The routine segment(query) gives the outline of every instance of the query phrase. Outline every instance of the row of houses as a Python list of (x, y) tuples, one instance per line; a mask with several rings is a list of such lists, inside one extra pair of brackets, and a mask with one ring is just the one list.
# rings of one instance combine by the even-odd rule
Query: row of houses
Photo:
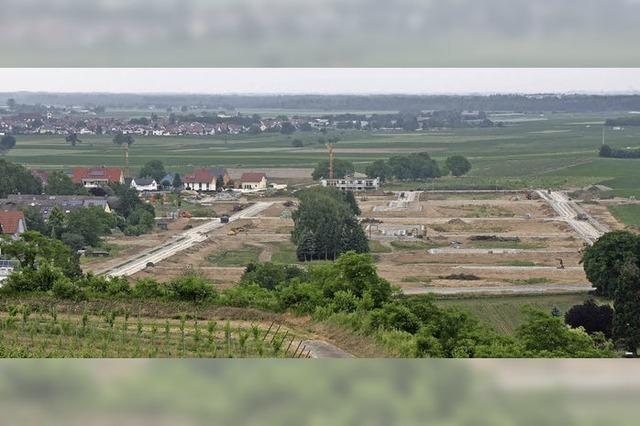
[[(95, 167), (91, 168), (74, 168), (71, 179), (74, 183), (80, 184), (86, 188), (94, 188), (103, 187), (113, 183), (126, 184), (141, 192), (159, 190), (166, 183), (173, 184), (174, 174), (168, 174), (161, 183), (149, 178), (138, 178), (126, 179), (122, 169), (115, 167)], [(220, 167), (213, 167), (209, 168), (197, 168), (193, 172), (185, 174), (181, 177), (182, 189), (202, 192), (210, 192), (229, 187), (232, 181), (227, 169)], [(245, 191), (260, 191), (268, 188), (268, 179), (266, 174), (261, 172), (247, 172), (242, 174), (236, 187)]]

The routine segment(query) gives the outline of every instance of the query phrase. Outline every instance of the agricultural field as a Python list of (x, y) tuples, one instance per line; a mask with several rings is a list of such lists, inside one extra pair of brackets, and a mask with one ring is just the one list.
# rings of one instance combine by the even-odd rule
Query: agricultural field
[[(232, 169), (270, 169), (275, 176), (277, 169), (294, 168), (296, 178), (305, 179), (319, 160), (326, 158), (325, 147), (317, 141), (320, 136), (338, 136), (340, 140), (335, 149), (337, 158), (351, 160), (361, 172), (372, 161), (413, 152), (427, 152), (438, 161), (455, 154), (466, 155), (474, 165), (470, 175), (462, 178), (448, 178), (421, 184), (396, 184), (388, 187), (399, 189), (421, 187), (425, 189), (478, 187), (519, 189), (529, 187), (579, 187), (602, 182), (613, 188), (617, 196), (640, 196), (640, 190), (635, 183), (640, 176), (638, 162), (633, 160), (598, 158), (597, 151), (602, 141), (602, 124), (606, 118), (618, 116), (625, 113), (597, 114), (536, 114), (506, 123), (505, 127), (457, 129), (409, 133), (352, 131), (332, 131), (325, 135), (315, 132), (298, 132), (289, 136), (276, 133), (198, 137), (137, 137), (130, 150), (130, 165), (134, 171), (150, 159), (161, 159), (172, 171), (185, 172), (196, 166), (222, 166)], [(106, 136), (85, 136), (82, 143), (73, 148), (59, 136), (20, 136), (16, 147), (6, 155), (8, 159), (28, 166), (48, 169), (95, 165), (123, 165), (123, 151)], [(605, 142), (615, 147), (637, 147), (640, 139), (640, 128), (628, 127), (620, 131), (607, 130)], [(301, 139), (305, 145), (301, 148), (292, 148), (292, 139)]]
[(269, 324), (215, 319), (200, 319), (197, 314), (182, 314), (176, 319), (162, 319), (137, 316), (127, 311), (112, 309), (105, 310), (99, 315), (86, 311), (79, 315), (57, 313), (55, 304), (47, 309), (42, 308), (35, 311), (29, 304), (5, 305), (5, 312), (0, 312), (0, 357), (26, 357), (149, 358), (161, 357), (180, 358), (220, 358), (242, 357), (251, 358), (308, 357), (302, 350), (301, 340), (293, 334), (291, 329), (274, 323)]
[(541, 295), (489, 297), (467, 298), (439, 299), (437, 303), (444, 307), (454, 307), (470, 314), (488, 326), (501, 333), (512, 334), (521, 323), (523, 318), (522, 310), (525, 306), (529, 306), (542, 309), (547, 312), (551, 312), (556, 307), (562, 316), (572, 306), (583, 303), (588, 296), (581, 294), (565, 294), (561, 295)]

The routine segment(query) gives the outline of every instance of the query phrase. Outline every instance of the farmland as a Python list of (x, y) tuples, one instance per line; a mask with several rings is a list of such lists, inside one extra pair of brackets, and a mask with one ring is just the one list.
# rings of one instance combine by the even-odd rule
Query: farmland
[[(336, 157), (352, 161), (361, 172), (371, 161), (409, 152), (427, 152), (439, 161), (450, 155), (461, 154), (467, 156), (474, 166), (469, 177), (449, 178), (426, 184), (411, 184), (434, 188), (476, 186), (517, 188), (528, 187), (575, 187), (603, 181), (621, 196), (640, 195), (636, 182), (640, 175), (636, 161), (598, 158), (597, 151), (602, 139), (602, 124), (606, 118), (625, 114), (530, 114), (508, 123), (504, 127), (455, 129), (409, 133), (342, 130), (330, 131), (327, 136), (338, 136), (340, 140), (336, 147)], [(150, 159), (161, 159), (172, 171), (185, 172), (195, 166), (216, 165), (231, 168), (310, 168), (326, 156), (325, 147), (317, 141), (321, 134), (317, 132), (298, 132), (289, 136), (278, 133), (266, 133), (255, 135), (220, 135), (204, 137), (137, 137), (130, 151), (130, 164), (134, 170)], [(113, 144), (109, 136), (84, 136), (82, 143), (74, 147), (65, 142), (62, 136), (19, 136), (17, 147), (6, 155), (8, 159), (33, 167), (50, 169), (95, 165), (123, 165), (123, 151)], [(615, 147), (636, 147), (640, 138), (640, 127), (629, 127), (619, 131), (607, 130), (605, 142)], [(301, 148), (292, 148), (292, 139), (301, 139), (305, 145)]]

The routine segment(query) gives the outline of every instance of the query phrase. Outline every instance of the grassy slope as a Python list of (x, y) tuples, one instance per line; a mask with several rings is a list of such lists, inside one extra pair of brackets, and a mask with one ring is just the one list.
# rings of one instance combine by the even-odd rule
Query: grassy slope
[(486, 297), (480, 298), (458, 299), (440, 299), (437, 303), (442, 306), (456, 307), (460, 309), (468, 312), (487, 325), (499, 332), (508, 334), (513, 333), (522, 320), (522, 314), (521, 310), (524, 306), (529, 305), (549, 311), (556, 306), (563, 314), (573, 305), (582, 303), (588, 297), (583, 294), (569, 294), (564, 295), (522, 296)]

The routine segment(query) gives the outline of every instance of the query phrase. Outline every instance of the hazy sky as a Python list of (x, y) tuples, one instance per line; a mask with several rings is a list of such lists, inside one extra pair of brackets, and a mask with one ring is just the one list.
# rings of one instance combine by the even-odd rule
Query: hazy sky
[(402, 69), (380, 68), (220, 68), (191, 69), (163, 68), (136, 69), (118, 68), (34, 68), (20, 69), (0, 68), (0, 92), (17, 91), (147, 93), (318, 93), (324, 94), (383, 93), (431, 94), (444, 93), (531, 93), (552, 92), (599, 93), (640, 92), (640, 68), (606, 69), (502, 68), (458, 68), (454, 69), (438, 68), (424, 69), (416, 68)]

